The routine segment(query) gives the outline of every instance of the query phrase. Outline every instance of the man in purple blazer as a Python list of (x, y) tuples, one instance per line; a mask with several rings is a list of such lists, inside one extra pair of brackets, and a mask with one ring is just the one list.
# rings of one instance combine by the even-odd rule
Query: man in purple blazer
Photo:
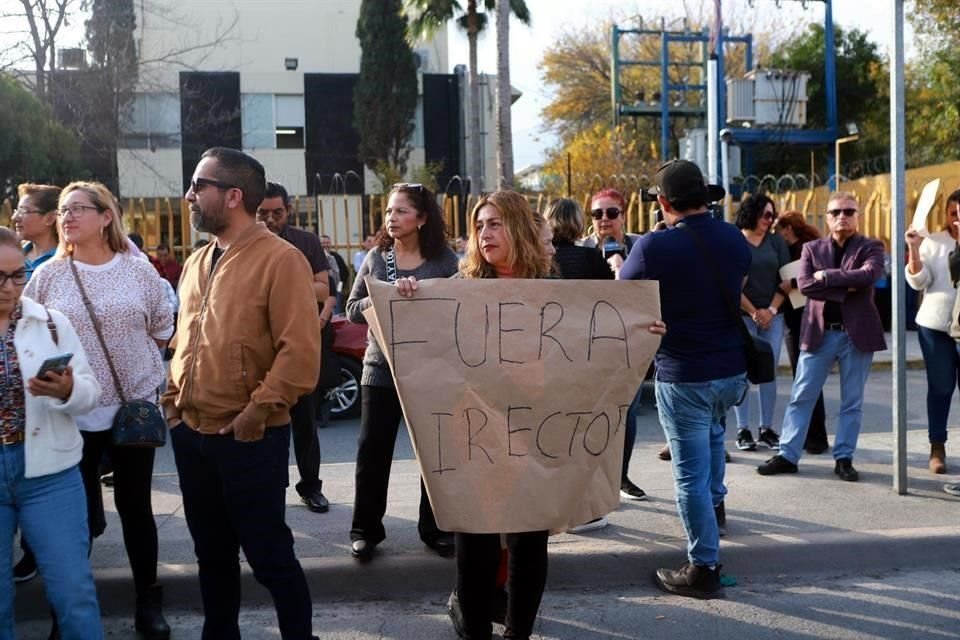
[(796, 473), (814, 404), (835, 362), (839, 362), (841, 403), (834, 446), (835, 472), (843, 481), (857, 481), (859, 476), (852, 463), (861, 425), (863, 396), (874, 352), (886, 348), (880, 316), (874, 302), (874, 284), (884, 275), (884, 247), (880, 241), (870, 239), (858, 233), (859, 216), (858, 203), (849, 193), (834, 193), (828, 202), (827, 221), (831, 233), (828, 237), (806, 243), (802, 249), (800, 273), (797, 278), (800, 291), (808, 297), (802, 320), (800, 342), (801, 352), (791, 398), (785, 414), (780, 443), (780, 453), (758, 467), (760, 475)]

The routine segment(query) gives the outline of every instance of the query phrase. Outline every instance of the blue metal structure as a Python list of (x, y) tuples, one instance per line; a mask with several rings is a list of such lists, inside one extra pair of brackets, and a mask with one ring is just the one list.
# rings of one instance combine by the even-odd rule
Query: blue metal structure
[[(710, 53), (716, 53), (718, 61), (719, 93), (718, 99), (719, 121), (723, 127), (727, 114), (724, 56), (728, 44), (744, 45), (746, 49), (746, 69), (753, 69), (752, 35), (732, 36), (720, 31), (716, 39), (716, 51), (708, 52), (709, 34), (686, 31), (672, 31), (648, 29), (621, 29), (613, 25), (611, 81), (614, 117), (614, 124), (618, 124), (620, 115), (645, 116), (658, 116), (661, 121), (661, 158), (666, 161), (669, 157), (670, 116), (695, 116), (706, 117), (706, 107), (671, 107), (670, 92), (707, 91), (704, 84), (676, 84), (670, 82), (669, 71), (671, 67), (705, 65)], [(798, 129), (792, 130), (737, 127), (728, 127), (732, 135), (732, 142), (745, 148), (774, 143), (801, 146), (820, 146), (834, 143), (839, 136), (836, 77), (836, 53), (833, 45), (835, 36), (831, 0), (819, 0), (825, 4), (824, 28), (825, 44), (824, 58), (826, 113), (826, 129)], [(660, 105), (621, 105), (620, 78), (620, 67), (629, 65), (659, 66), (661, 71)], [(622, 35), (646, 36), (659, 36), (661, 40), (661, 56), (659, 61), (619, 60), (619, 41)], [(670, 43), (703, 43), (703, 63), (674, 62), (670, 58)], [(835, 175), (832, 156), (828, 166), (828, 175)]]

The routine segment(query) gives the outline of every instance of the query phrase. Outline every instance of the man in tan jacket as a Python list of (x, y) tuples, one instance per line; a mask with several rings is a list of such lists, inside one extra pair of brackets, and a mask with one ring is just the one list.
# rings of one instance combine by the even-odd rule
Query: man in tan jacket
[(309, 264), (299, 251), (254, 220), (266, 188), (263, 165), (240, 151), (217, 147), (203, 153), (186, 194), (193, 228), (211, 234), (215, 240), (190, 256), (183, 268), (179, 290), (181, 305), (169, 382), (162, 400), (176, 460), (187, 523), (195, 544), (205, 619), (201, 639), (239, 639), (240, 573), (238, 553), (241, 546), (257, 580), (270, 591), (276, 607), (281, 637), (285, 640), (312, 639), (312, 609), (308, 585), (293, 548), (293, 536), (284, 518), (290, 438), (290, 406), (315, 386), (320, 366), (320, 326)]

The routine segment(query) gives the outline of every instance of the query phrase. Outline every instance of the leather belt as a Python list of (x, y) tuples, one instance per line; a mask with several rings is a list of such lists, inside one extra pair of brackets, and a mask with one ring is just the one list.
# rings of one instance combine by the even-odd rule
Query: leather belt
[(21, 430), (8, 435), (0, 436), (0, 445), (5, 446), (10, 445), (17, 444), (25, 440), (25, 432)]
[(834, 323), (825, 323), (825, 330), (836, 331), (845, 331), (845, 327), (843, 323), (838, 322)]

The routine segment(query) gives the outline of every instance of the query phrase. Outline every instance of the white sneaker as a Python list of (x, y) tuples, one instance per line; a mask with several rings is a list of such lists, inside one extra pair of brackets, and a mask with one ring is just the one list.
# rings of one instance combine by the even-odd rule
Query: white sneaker
[(571, 528), (566, 533), (573, 534), (579, 534), (604, 528), (609, 524), (607, 517), (604, 516)]

